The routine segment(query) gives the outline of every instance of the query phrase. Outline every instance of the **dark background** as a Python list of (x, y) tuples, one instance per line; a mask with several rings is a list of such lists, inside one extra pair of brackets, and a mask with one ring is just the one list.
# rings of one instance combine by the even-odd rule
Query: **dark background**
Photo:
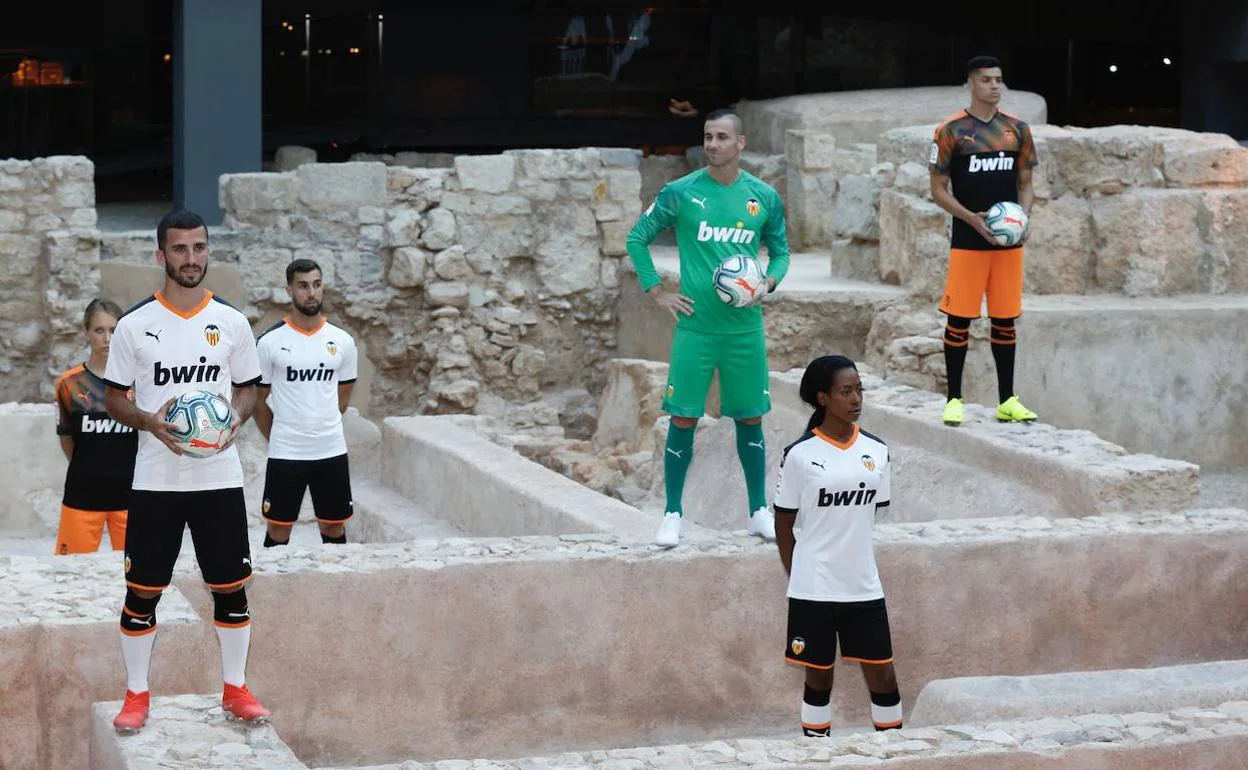
[[(512, 147), (606, 145), (641, 147), (690, 143), (688, 122), (667, 115), (668, 97), (687, 98), (703, 111), (744, 98), (756, 99), (810, 92), (961, 83), (968, 56), (990, 52), (1002, 60), (1008, 86), (1045, 96), (1051, 123), (1091, 126), (1134, 122), (1223, 131), (1248, 140), (1248, 12), (1240, 0), (1211, 0), (1186, 7), (1158, 0), (1000, 5), (1000, 15), (984, 15), (989, 4), (952, 1), (916, 15), (912, 4), (826, 3), (818, 13), (807, 3), (692, 0), (653, 3), (547, 1), (441, 4), (370, 0), (263, 0), (263, 144), (266, 156), (285, 143), (310, 145), (326, 160), (346, 159), (352, 152), (401, 150), (491, 152)], [(68, 84), (13, 88), (7, 74), (0, 84), (0, 158), (82, 153), (95, 160), (102, 200), (111, 196), (109, 180), (170, 174), (173, 134), (172, 6), (170, 0), (129, 0), (112, 3), (13, 4), (0, 22), (0, 73), (12, 73), (24, 58), (61, 62)], [(646, 42), (611, 78), (612, 63), (629, 44), (630, 25), (647, 16)]]

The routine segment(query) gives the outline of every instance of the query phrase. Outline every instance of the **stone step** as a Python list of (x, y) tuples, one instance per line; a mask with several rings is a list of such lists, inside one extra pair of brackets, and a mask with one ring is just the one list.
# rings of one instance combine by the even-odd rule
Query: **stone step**
[(910, 722), (915, 725), (957, 724), (1032, 718), (1071, 717), (1089, 714), (1125, 714), (1131, 712), (1165, 712), (1177, 709), (1190, 709), (1189, 715), (1199, 718), (1201, 709), (1213, 709), (1226, 701), (1248, 701), (1248, 659), (1153, 668), (1071, 672), (1044, 675), (966, 677), (932, 681), (919, 693)]
[(122, 706), (120, 701), (94, 703), (91, 708), (90, 759), (89, 770), (137, 770), (141, 768), (178, 768), (203, 770), (307, 770), (306, 766), (281, 739), (273, 725), (249, 727), (227, 722), (220, 705), (220, 695), (189, 694), (170, 697), (153, 697), (147, 725), (136, 735), (118, 736), (112, 725), (112, 719)]
[(351, 538), (357, 542), (396, 542), (463, 537), (465, 533), (410, 499), (374, 480), (363, 479), (353, 482), (352, 489), (354, 515), (350, 524)]

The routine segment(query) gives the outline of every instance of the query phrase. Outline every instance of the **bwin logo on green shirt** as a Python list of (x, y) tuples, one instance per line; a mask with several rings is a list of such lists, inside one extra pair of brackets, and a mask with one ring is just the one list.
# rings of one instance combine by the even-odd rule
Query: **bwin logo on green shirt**
[(697, 239), (700, 242), (710, 241), (723, 243), (746, 244), (752, 243), (756, 235), (755, 231), (738, 227), (712, 227), (704, 220), (699, 223)]

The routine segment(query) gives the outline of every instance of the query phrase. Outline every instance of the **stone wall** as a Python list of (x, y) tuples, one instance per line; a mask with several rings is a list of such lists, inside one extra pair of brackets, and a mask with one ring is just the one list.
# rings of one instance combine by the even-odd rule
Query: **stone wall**
[(49, 366), (50, 352), (58, 360), (69, 360), (81, 346), (81, 314), (92, 286), (98, 279), (94, 272), (99, 250), (94, 246), (96, 222), (93, 163), (80, 157), (49, 157), (30, 161), (0, 160), (0, 259), (5, 264), (0, 276), (3, 298), (0, 302), (0, 374), (6, 399), (46, 399), (51, 397), (51, 378), (59, 371)]
[[(362, 409), (370, 413), (498, 410), (506, 401), (528, 401), (543, 388), (597, 388), (615, 341), (614, 309), (625, 236), (640, 211), (640, 154), (632, 150), (526, 150), (491, 156), (458, 156), (453, 168), (415, 168), (372, 162), (330, 164), (304, 163), (291, 172), (223, 175), (219, 194), (226, 221), (212, 232), (214, 255), (208, 280), (260, 328), (285, 312), (284, 269), (292, 258), (309, 257), (323, 265), (333, 318), (356, 336), (372, 380)], [(82, 353), (77, 314), (100, 287), (100, 249), (104, 242), (109, 288), (117, 294), (143, 294), (160, 286), (151, 233), (108, 235), (62, 227), (95, 224), (90, 163), (79, 158), (5, 165), (1, 184), (24, 189), (5, 198), (0, 223), (22, 232), (0, 235), (15, 258), (3, 336), (4, 400), (45, 400), (51, 396), (51, 375)], [(57, 196), (82, 208), (56, 209)]]

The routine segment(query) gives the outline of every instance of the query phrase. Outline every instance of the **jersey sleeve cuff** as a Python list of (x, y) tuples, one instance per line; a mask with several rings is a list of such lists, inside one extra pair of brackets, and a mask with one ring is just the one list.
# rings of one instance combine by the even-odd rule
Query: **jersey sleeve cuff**
[(773, 504), (774, 513), (797, 514), (798, 512), (798, 508), (790, 508)]
[(56, 427), (56, 434), (59, 436), (72, 436), (73, 432), (71, 427), (58, 425)]
[(108, 386), (118, 390), (127, 391), (131, 389), (132, 385), (126, 385), (115, 382), (105, 378), (100, 379)]
[(888, 500), (884, 500), (886, 501), (876, 503), (876, 509), (882, 508), (889, 507), (891, 502)]
[(357, 380), (357, 378), (348, 379), (340, 380), (339, 379), (338, 384), (354, 384)]
[(249, 380), (242, 382), (232, 382), (233, 387), (237, 388), (246, 387), (253, 385), (257, 385), (261, 383), (261, 376), (257, 376)]
[(260, 382), (256, 383), (258, 387), (267, 388), (271, 388), (271, 383), (266, 382), (262, 381), (258, 381)]

